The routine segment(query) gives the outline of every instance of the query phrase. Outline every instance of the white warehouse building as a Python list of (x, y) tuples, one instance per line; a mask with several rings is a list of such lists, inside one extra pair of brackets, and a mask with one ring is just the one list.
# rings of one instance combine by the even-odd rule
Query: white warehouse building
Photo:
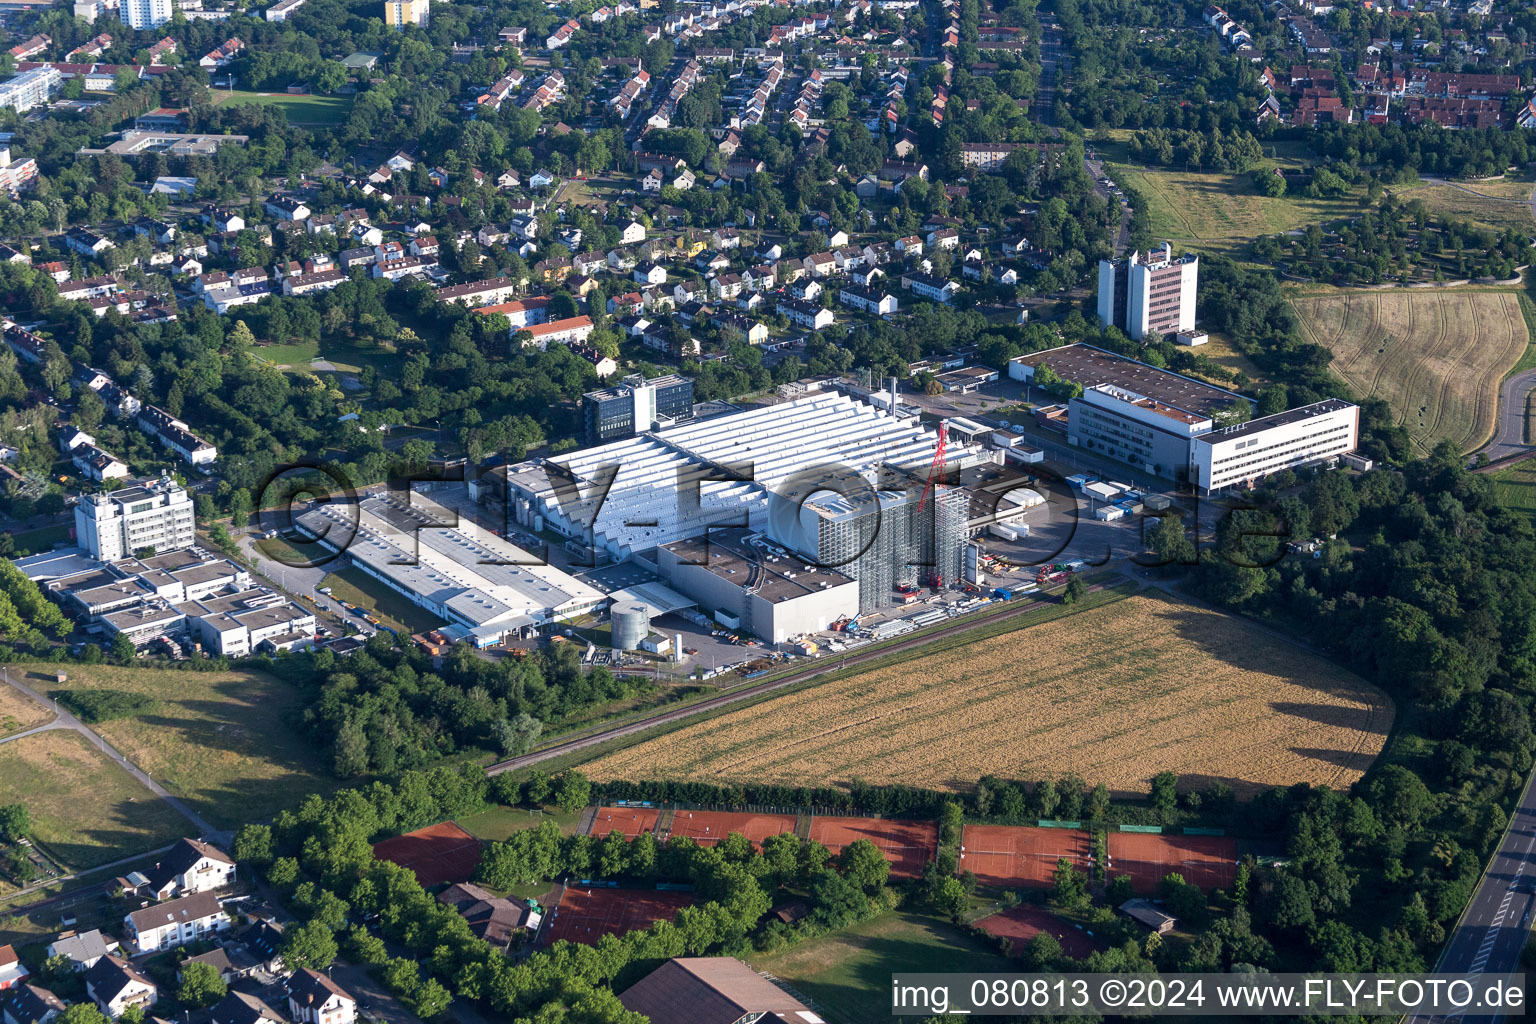
[[(855, 399), (832, 393), (813, 393), (797, 400), (681, 425), (580, 451), (508, 468), (509, 504), (518, 522), (536, 530), (546, 526), (575, 541), (588, 541), (617, 560), (702, 534), (711, 526), (735, 525), (783, 538), (770, 521), (773, 511), (789, 512), (781, 525), (794, 529), (801, 501), (817, 493), (850, 489), (854, 477), (882, 489), (922, 486), (934, 458), (937, 434)], [(949, 444), (946, 450), (946, 468), (956, 471), (996, 459), (996, 454), (973, 445)], [(829, 488), (840, 477), (850, 483)]]
[(537, 557), (463, 519), (454, 528), (437, 525), (455, 521), (454, 514), (413, 493), (410, 507), (379, 497), (364, 498), (357, 507), (335, 502), (319, 505), (297, 517), (297, 523), (313, 536), (337, 538), (352, 563), (448, 623), (444, 635), (487, 647), (546, 625), (600, 608), (608, 601), (607, 595), (553, 566), (537, 564)]

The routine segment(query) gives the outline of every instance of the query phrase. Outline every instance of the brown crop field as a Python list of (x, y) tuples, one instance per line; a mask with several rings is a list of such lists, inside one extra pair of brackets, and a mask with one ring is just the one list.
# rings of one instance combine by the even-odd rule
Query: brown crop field
[(983, 774), (1030, 780), (1073, 772), (1123, 793), (1146, 792), (1152, 775), (1171, 769), (1191, 788), (1220, 778), (1242, 793), (1302, 782), (1345, 788), (1359, 778), (1381, 749), (1392, 726), (1393, 708), (1384, 694), (1358, 677), (1243, 620), (1159, 596), (1137, 596), (1060, 619), (827, 683), (693, 724), (600, 757), (583, 768), (593, 779), (666, 779), (799, 785), (863, 782), (966, 790)]
[(1358, 395), (1386, 399), (1420, 451), (1427, 453), (1439, 440), (1448, 439), (1467, 452), (1481, 445), (1493, 433), (1500, 382), (1525, 352), (1530, 338), (1516, 292), (1496, 290), (1399, 290), (1381, 291), (1334, 289), (1318, 292), (1310, 290), (1291, 299), (1309, 339), (1333, 351), (1333, 368)]

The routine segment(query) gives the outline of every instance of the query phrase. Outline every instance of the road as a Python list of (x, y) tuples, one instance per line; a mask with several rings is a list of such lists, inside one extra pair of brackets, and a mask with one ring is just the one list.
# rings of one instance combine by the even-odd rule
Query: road
[(13, 677), (9, 668), (0, 668), (0, 678), (13, 688), (45, 706), (54, 708), (57, 716), (51, 724), (30, 731), (33, 733), (58, 729), (69, 729), (78, 733), (194, 825), (199, 835), (219, 845), (226, 845), (232, 840), (232, 833), (214, 827), (202, 819), (183, 802), (169, 793), (146, 772), (134, 765), (96, 733), (72, 714), (42, 694)]
[[(1536, 784), (1536, 772), (1532, 774), (1511, 817), (1510, 825), (1444, 950), (1435, 970), (1439, 973), (1493, 975), (1518, 972), (1520, 968), (1520, 957), (1530, 933), (1536, 898), (1532, 883), (1536, 881)], [(1505, 1016), (1501, 1013), (1452, 1017), (1416, 1015), (1405, 1018), (1404, 1024), (1427, 1024), (1449, 1020), (1475, 1024), (1494, 1024)]]
[[(906, 650), (926, 645), (944, 636), (982, 626), (1046, 606), (1046, 600), (1012, 604), (996, 611), (962, 616), (935, 632), (924, 632), (887, 644), (876, 644), (845, 656), (824, 658), (805, 668), (766, 682), (734, 691), (682, 708), (649, 715), (626, 724), (568, 740), (538, 751), (492, 765), (487, 770), (488, 776), (524, 768), (567, 754), (638, 733), (657, 726), (681, 721), (809, 681), (818, 676)], [(1102, 585), (1095, 585), (1090, 590), (1102, 589)]]
[(1491, 441), (1480, 451), (1491, 460), (1531, 450), (1534, 446), (1526, 441), (1526, 429), (1527, 409), (1531, 393), (1536, 387), (1536, 368), (1513, 375), (1501, 384), (1495, 433)]

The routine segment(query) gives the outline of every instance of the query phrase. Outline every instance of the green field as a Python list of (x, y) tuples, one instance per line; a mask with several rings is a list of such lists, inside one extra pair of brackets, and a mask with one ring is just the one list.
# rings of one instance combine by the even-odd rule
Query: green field
[(216, 102), (222, 105), (255, 104), (275, 106), (283, 109), (292, 124), (336, 125), (345, 122), (355, 99), (351, 96), (292, 95), (284, 93), (261, 93), (242, 90), (228, 91), (215, 90), (214, 94)]
[(884, 1019), (890, 1015), (891, 974), (909, 972), (980, 972), (1016, 970), (1016, 966), (990, 946), (937, 919), (905, 911), (894, 911), (830, 935), (800, 943), (782, 952), (753, 955), (748, 961), (755, 970), (771, 972), (813, 1003), (831, 1024), (855, 1024)]
[(1536, 527), (1536, 461), (1527, 461), (1489, 474), (1495, 488), (1495, 497), (1500, 505), (1525, 514), (1531, 519), (1532, 525)]
[(348, 568), (326, 576), (320, 585), (332, 588), (332, 596), (369, 610), (385, 625), (407, 635), (431, 630), (443, 625), (441, 621), (369, 575), (355, 568)]
[(311, 362), (319, 357), (319, 342), (303, 342), (292, 344), (259, 346), (253, 350), (253, 355), (260, 359), (265, 360), (286, 369), (309, 371)]
[(84, 869), (167, 845), (193, 829), (189, 822), (78, 734), (67, 730), (52, 730), (0, 745), (0, 791), (6, 802), (21, 802), (29, 808), (34, 824), (34, 838), (71, 869)]
[[(1290, 195), (1274, 198), (1258, 194), (1249, 173), (1216, 172), (1204, 173), (1159, 169), (1136, 169), (1120, 165), (1105, 165), (1108, 177), (1141, 193), (1148, 206), (1149, 229), (1155, 238), (1170, 240), (1176, 249), (1193, 249), (1236, 256), (1254, 237), (1279, 233), (1360, 213), (1356, 195), (1333, 199), (1318, 199)], [(1260, 166), (1273, 167), (1277, 162), (1266, 160)]]
[(457, 824), (477, 838), (487, 841), (504, 841), (515, 833), (547, 821), (554, 821), (565, 835), (574, 834), (581, 812), (567, 813), (553, 807), (545, 808), (540, 814), (524, 808), (494, 806), (475, 815), (455, 820)]
[(48, 551), (57, 545), (70, 542), (70, 527), (67, 523), (14, 533), (12, 537), (18, 555), (30, 554)]
[(323, 753), (292, 724), (303, 704), (299, 691), (271, 676), (251, 671), (195, 672), (153, 668), (75, 665), (68, 668), (69, 681), (60, 686), (47, 666), (33, 666), (31, 685), (38, 690), (102, 688), (124, 690), (151, 696), (160, 703), (145, 715), (101, 723), (94, 728), (124, 755), (214, 825), (227, 828), (269, 817), (298, 803), (308, 792), (325, 792), (336, 785)]

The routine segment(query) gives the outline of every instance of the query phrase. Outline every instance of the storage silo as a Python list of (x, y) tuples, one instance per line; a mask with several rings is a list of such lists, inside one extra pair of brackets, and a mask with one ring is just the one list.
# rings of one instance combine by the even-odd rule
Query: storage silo
[(613, 607), (612, 615), (612, 647), (617, 650), (634, 650), (639, 648), (641, 642), (650, 631), (649, 611), (646, 605), (639, 603), (630, 603)]

